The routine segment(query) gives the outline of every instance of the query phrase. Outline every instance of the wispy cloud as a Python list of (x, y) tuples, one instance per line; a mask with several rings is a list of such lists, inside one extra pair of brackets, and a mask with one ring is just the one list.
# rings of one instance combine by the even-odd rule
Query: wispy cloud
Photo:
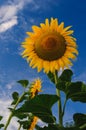
[(14, 5), (4, 5), (6, 6), (2, 6), (0, 10), (0, 33), (3, 32), (4, 32), (10, 28), (18, 23), (17, 20), (17, 16), (16, 16), (18, 11), (17, 7)]
[(11, 82), (11, 83), (6, 84), (6, 88), (8, 89), (12, 89), (13, 86), (14, 88), (15, 82)]
[(7, 31), (7, 30), (18, 23), (17, 18), (18, 17), (15, 17), (11, 19), (10, 20), (5, 22), (0, 25), (0, 33)]
[(13, 27), (13, 26), (18, 24), (18, 16), (17, 16), (19, 11), (22, 10), (27, 3), (30, 3), (34, 0), (26, 0), (25, 2), (22, 0), (21, 1), (17, 0), (15, 2), (11, 2), (11, 3), (6, 5), (2, 5), (0, 9), (0, 33), (7, 31), (9, 28)]
[(86, 70), (83, 71), (85, 72), (83, 72), (77, 76), (75, 76), (74, 80), (77, 81), (84, 81), (82, 82), (86, 83)]
[[(9, 116), (10, 112), (8, 109), (9, 105), (10, 106), (11, 101), (12, 100), (8, 99), (7, 100), (3, 98), (4, 99), (0, 99), (0, 115), (3, 116), (2, 123), (6, 124), (6, 122)], [(10, 125), (9, 125), (8, 129), (10, 130), (14, 130), (18, 128), (18, 124), (16, 120), (16, 118), (13, 118)], [(13, 123), (12, 124), (12, 122), (13, 122)]]

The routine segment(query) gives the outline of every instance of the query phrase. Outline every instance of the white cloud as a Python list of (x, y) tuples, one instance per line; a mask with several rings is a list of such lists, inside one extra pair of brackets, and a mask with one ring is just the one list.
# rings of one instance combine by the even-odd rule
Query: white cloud
[(0, 10), (0, 33), (7, 31), (8, 29), (12, 27), (18, 23), (17, 19), (17, 15), (16, 17), (18, 11), (17, 7), (14, 5), (6, 5), (8, 6), (4, 5), (6, 6), (2, 6)]
[(2, 6), (0, 10), (0, 23), (7, 21), (14, 17), (15, 17), (15, 16), (17, 12), (17, 7), (14, 5), (4, 5), (6, 6)]
[[(6, 124), (6, 122), (9, 116), (10, 112), (8, 109), (11, 103), (11, 100), (9, 99), (0, 99), (0, 115), (3, 116), (2, 123)], [(11, 122), (8, 127), (9, 130), (14, 130), (18, 128), (18, 124), (16, 120), (16, 118), (13, 118), (11, 121)], [(12, 122), (13, 122), (13, 123), (12, 124)]]
[(11, 83), (6, 84), (6, 88), (9, 89), (11, 89), (15, 84), (15, 82), (11, 82)]
[(23, 9), (26, 4), (31, 2), (34, 0), (26, 0), (24, 3), (24, 0), (19, 1), (21, 0), (19, 0), (14, 1), (16, 2), (11, 2), (10, 6), (9, 4), (1, 6), (0, 11), (0, 33), (7, 31), (8, 29), (13, 27), (13, 26), (18, 24), (18, 21), (17, 16), (19, 11)]
[(18, 23), (17, 18), (16, 17), (12, 19), (1, 24), (0, 27), (0, 33), (3, 32), (7, 31), (7, 30)]
[(48, 124), (39, 119), (37, 123), (37, 124), (43, 128), (44, 126), (48, 126)]
[(83, 72), (77, 76), (75, 74), (74, 80), (77, 81), (81, 81), (85, 83), (86, 83), (86, 70), (83, 71), (85, 72)]

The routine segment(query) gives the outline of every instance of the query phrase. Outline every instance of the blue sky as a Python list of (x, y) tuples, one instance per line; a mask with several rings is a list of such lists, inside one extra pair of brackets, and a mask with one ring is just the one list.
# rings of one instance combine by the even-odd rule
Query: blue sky
[[(73, 25), (72, 29), (76, 32), (74, 32), (74, 35), (77, 39), (78, 48), (79, 52), (79, 55), (72, 68), (74, 75), (73, 80), (80, 80), (85, 82), (86, 83), (86, 54), (86, 0), (80, 1), (82, 0), (0, 0), (0, 105), (2, 110), (6, 109), (10, 103), (11, 99), (11, 95), (13, 91), (17, 91), (21, 93), (22, 91), (22, 87), (15, 82), (18, 80), (23, 79), (27, 79), (31, 81), (35, 78), (40, 77), (43, 81), (43, 91), (46, 93), (55, 93), (55, 89), (52, 85), (47, 79), (47, 77), (43, 72), (37, 73), (36, 69), (34, 69), (30, 68), (25, 59), (23, 59), (20, 55), (22, 51), (21, 44), (24, 40), (27, 35), (26, 34), (27, 31), (31, 31), (31, 26), (35, 24), (35, 25), (39, 25), (42, 21), (43, 23), (46, 18), (58, 18), (60, 24), (60, 22), (64, 21), (65, 25), (66, 26)], [(68, 103), (68, 111), (64, 118), (67, 120), (71, 119), (71, 115), (73, 114), (71, 113), (83, 111), (81, 112), (86, 112), (85, 108), (86, 106), (84, 103), (83, 107), (81, 103), (74, 104), (76, 103), (71, 102), (71, 105), (69, 101)], [(14, 126), (10, 126), (8, 130), (15, 130)], [(45, 86), (48, 82), (49, 86)], [(4, 110), (0, 112), (4, 114)], [(8, 111), (6, 111), (6, 115), (8, 115)], [(4, 101), (7, 99), (6, 104)], [(3, 106), (1, 105), (4, 104)]]

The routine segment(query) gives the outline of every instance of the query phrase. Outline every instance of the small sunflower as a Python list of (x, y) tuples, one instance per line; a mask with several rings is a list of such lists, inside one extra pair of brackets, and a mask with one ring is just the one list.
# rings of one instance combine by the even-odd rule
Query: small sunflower
[(42, 92), (41, 88), (43, 87), (41, 85), (42, 83), (40, 79), (37, 79), (33, 82), (32, 83), (30, 88), (30, 92), (31, 98), (35, 97), (38, 93), (38, 92)]
[(44, 72), (48, 73), (49, 71), (54, 72), (55, 70), (59, 70), (58, 71), (62, 68), (63, 69), (72, 65), (72, 61), (71, 60), (75, 59), (77, 54), (78, 54), (76, 42), (76, 40), (72, 35), (74, 31), (72, 30), (68, 30), (72, 27), (70, 26), (64, 28), (64, 22), (61, 22), (61, 24), (58, 24), (58, 20), (56, 19), (51, 18), (51, 19), (50, 23), (48, 19), (45, 20), (45, 23), (41, 23), (40, 26), (41, 27), (36, 26), (32, 26), (33, 32), (28, 32), (26, 33), (30, 36), (25, 39), (25, 42), (22, 43), (22, 48), (23, 46), (24, 50), (22, 54), (23, 57), (26, 57), (27, 61), (30, 62), (30, 66), (33, 68), (37, 68), (39, 73), (43, 68), (44, 70)]
[(37, 123), (38, 119), (38, 117), (34, 116), (33, 121), (32, 121), (29, 129), (27, 130), (34, 130), (35, 127)]
[[(41, 86), (42, 82), (39, 78), (37, 79), (36, 80), (32, 82), (30, 89), (29, 93), (30, 91), (30, 97), (31, 99), (35, 97), (38, 93), (38, 92), (42, 92), (41, 87), (42, 89), (42, 84)], [(32, 121), (28, 130), (34, 130), (35, 127), (37, 123), (39, 118), (35, 116), (34, 116)]]

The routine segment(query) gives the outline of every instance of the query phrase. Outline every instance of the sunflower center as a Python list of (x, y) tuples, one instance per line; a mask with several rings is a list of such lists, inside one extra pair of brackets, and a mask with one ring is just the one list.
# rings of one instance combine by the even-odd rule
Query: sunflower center
[(62, 36), (58, 33), (49, 33), (51, 34), (47, 33), (49, 34), (44, 34), (40, 37), (38, 39), (35, 44), (35, 51), (37, 54), (41, 59), (50, 61), (58, 59), (64, 55), (66, 49), (66, 45), (64, 37)]
[(42, 43), (43, 48), (47, 50), (50, 49), (54, 48), (56, 45), (56, 39), (53, 38), (53, 37), (49, 37), (44, 39), (44, 44)]

